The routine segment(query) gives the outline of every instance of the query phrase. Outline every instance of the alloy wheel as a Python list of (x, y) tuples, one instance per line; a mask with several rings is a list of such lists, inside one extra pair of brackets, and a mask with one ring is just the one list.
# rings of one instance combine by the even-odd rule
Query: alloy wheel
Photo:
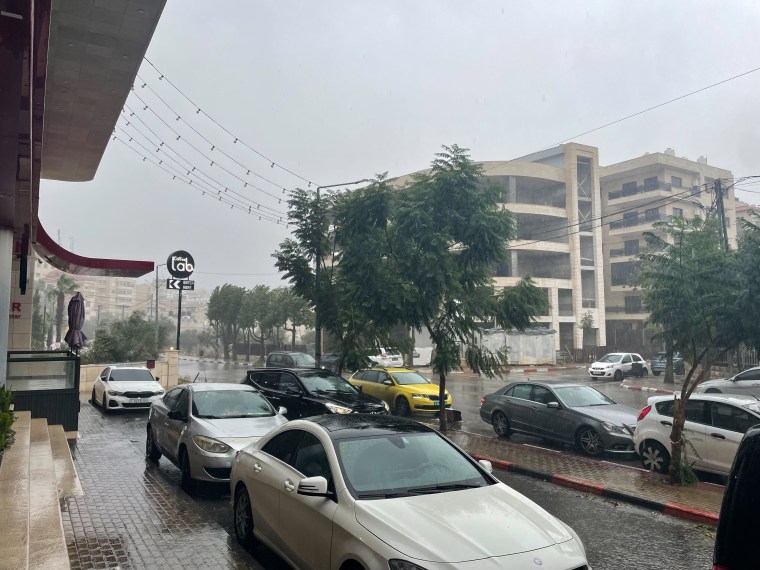
[(604, 448), (603, 442), (599, 434), (593, 428), (583, 428), (578, 435), (578, 442), (582, 451), (588, 455), (592, 455), (593, 456), (601, 454)]

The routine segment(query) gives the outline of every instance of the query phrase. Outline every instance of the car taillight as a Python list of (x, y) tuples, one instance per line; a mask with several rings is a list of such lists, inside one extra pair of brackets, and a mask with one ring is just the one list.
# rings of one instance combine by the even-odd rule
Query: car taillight
[(718, 564), (715, 564), (712, 566), (712, 570), (729, 570), (727, 566), (722, 565)]
[(487, 396), (483, 396), (480, 403), (481, 407), (483, 406), (487, 399)]
[(636, 421), (640, 421), (646, 417), (651, 410), (653, 406), (649, 405), (648, 405), (640, 411)]

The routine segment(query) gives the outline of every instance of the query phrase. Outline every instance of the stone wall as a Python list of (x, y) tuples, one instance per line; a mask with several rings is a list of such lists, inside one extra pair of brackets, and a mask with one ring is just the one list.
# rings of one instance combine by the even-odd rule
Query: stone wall
[[(152, 371), (153, 375), (158, 378), (161, 385), (166, 389), (174, 386), (178, 384), (179, 372), (179, 351), (175, 350), (167, 350), (164, 354), (164, 359), (155, 361), (155, 367)], [(110, 365), (125, 366), (147, 366), (145, 361), (138, 362), (111, 364), (82, 365), (80, 372), (80, 393), (89, 394), (92, 390), (94, 383), (104, 368)]]

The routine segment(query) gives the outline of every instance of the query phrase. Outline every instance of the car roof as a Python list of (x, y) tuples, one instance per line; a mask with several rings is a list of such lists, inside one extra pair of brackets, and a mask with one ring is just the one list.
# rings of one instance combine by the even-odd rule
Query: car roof
[(318, 372), (335, 375), (330, 370), (314, 367), (308, 368), (286, 367), (276, 367), (270, 366), (268, 367), (262, 367), (248, 370), (246, 373), (276, 371), (286, 371), (298, 375), (300, 375)]
[[(690, 396), (689, 400), (715, 401), (735, 404), (740, 406), (752, 402), (758, 402), (758, 399), (753, 396), (746, 394), (734, 394), (712, 393), (694, 393)], [(655, 396), (648, 398), (647, 402), (649, 405), (663, 401), (669, 400), (678, 399), (680, 395), (676, 394), (675, 395)]]
[(244, 391), (252, 391), (257, 392), (259, 391), (247, 384), (229, 383), (217, 383), (214, 382), (210, 383), (191, 383), (178, 385), (179, 387), (183, 387), (194, 392), (223, 391), (229, 391), (233, 390)]
[(268, 354), (270, 355), (275, 354), (282, 354), (286, 355), (295, 354), (307, 354), (309, 353), (298, 351), (272, 351)]
[(561, 382), (559, 383), (539, 382), (526, 379), (527, 380), (520, 380), (514, 381), (504, 386), (501, 390), (505, 389), (509, 386), (520, 384), (526, 384), (537, 385), (545, 387), (553, 388), (570, 387), (590, 387), (596, 389), (594, 386), (589, 386), (588, 384), (576, 382)]
[(306, 419), (292, 421), (289, 425), (296, 427), (303, 422), (317, 425), (324, 429), (333, 440), (357, 437), (390, 435), (400, 433), (435, 433), (433, 429), (413, 420), (389, 415), (361, 414), (326, 414), (318, 416), (314, 416)]
[(356, 371), (357, 373), (366, 370), (379, 370), (389, 372), (417, 372), (416, 370), (406, 367), (390, 367), (374, 366), (363, 368)]
[(146, 367), (142, 366), (124, 366), (110, 365), (112, 366), (107, 366), (104, 368), (108, 368), (122, 370), (150, 370)]

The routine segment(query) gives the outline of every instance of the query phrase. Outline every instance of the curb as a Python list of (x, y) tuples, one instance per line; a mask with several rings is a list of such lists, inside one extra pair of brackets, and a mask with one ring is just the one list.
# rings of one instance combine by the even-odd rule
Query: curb
[(675, 392), (672, 390), (663, 389), (645, 386), (638, 386), (628, 385), (624, 383), (620, 383), (620, 387), (627, 389), (636, 391), (640, 391), (651, 392), (659, 394), (667, 394), (671, 395)]
[(575, 366), (564, 366), (558, 367), (554, 366), (548, 367), (537, 367), (515, 368), (509, 369), (507, 373), (527, 373), (548, 372), (552, 372), (566, 370), (570, 370), (583, 369), (588, 368), (584, 365), (577, 365)]
[(717, 526), (719, 516), (714, 513), (668, 503), (656, 501), (635, 495), (607, 488), (603, 486), (565, 475), (559, 474), (551, 474), (517, 465), (511, 462), (497, 459), (478, 454), (471, 455), (477, 460), (486, 460), (491, 462), (494, 467), (507, 471), (536, 478), (575, 490), (609, 498), (643, 507), (657, 512), (703, 524)]

